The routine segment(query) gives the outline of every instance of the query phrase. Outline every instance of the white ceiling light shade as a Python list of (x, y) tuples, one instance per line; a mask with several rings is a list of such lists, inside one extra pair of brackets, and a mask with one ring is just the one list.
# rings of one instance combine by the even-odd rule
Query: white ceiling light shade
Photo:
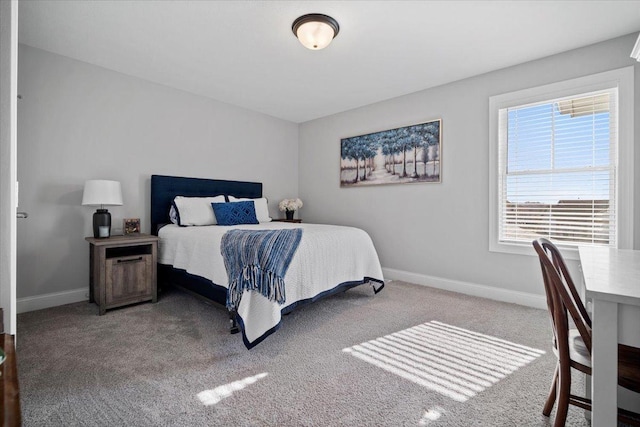
[(331, 17), (323, 14), (308, 14), (299, 17), (293, 23), (292, 30), (303, 46), (312, 50), (319, 50), (324, 48), (330, 44), (332, 40), (336, 37), (339, 31), (339, 25), (337, 21)]

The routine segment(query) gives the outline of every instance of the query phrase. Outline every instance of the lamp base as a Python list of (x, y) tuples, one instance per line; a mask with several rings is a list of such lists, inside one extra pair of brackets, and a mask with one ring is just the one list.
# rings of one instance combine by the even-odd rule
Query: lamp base
[(106, 238), (110, 237), (111, 221), (111, 215), (107, 209), (98, 209), (93, 215), (93, 230), (95, 238)]

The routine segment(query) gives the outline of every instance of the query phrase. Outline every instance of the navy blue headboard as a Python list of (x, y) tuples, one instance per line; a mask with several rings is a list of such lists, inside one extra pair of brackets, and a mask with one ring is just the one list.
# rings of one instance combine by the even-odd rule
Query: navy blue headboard
[(178, 195), (190, 197), (204, 197), (222, 195), (230, 195), (239, 198), (258, 198), (262, 197), (262, 183), (195, 178), (155, 175), (151, 175), (151, 233), (157, 236), (159, 227), (165, 224), (170, 223), (169, 214), (170, 207), (173, 200)]

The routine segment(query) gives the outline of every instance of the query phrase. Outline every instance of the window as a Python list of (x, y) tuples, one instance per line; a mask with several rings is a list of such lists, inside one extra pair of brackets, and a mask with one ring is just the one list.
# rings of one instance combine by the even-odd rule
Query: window
[(633, 139), (629, 130), (633, 117), (633, 70), (624, 69), (490, 98), (491, 189), (490, 228), (490, 250), (525, 253), (530, 251), (531, 241), (539, 237), (546, 237), (567, 248), (575, 248), (579, 245), (599, 245), (615, 247), (632, 247), (632, 209)]

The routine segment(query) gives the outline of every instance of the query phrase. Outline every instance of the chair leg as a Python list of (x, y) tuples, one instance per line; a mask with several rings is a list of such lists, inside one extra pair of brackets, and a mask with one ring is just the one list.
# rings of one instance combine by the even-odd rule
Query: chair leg
[(557, 364), (554, 374), (550, 391), (547, 399), (543, 409), (543, 415), (548, 417), (552, 410), (555, 403), (557, 393), (556, 392), (557, 388), (559, 368), (559, 364)]
[(556, 415), (554, 423), (554, 427), (563, 427), (566, 421), (570, 399), (571, 376), (570, 367), (568, 366), (559, 366), (559, 375), (558, 379), (559, 383), (558, 392), (558, 402)]

